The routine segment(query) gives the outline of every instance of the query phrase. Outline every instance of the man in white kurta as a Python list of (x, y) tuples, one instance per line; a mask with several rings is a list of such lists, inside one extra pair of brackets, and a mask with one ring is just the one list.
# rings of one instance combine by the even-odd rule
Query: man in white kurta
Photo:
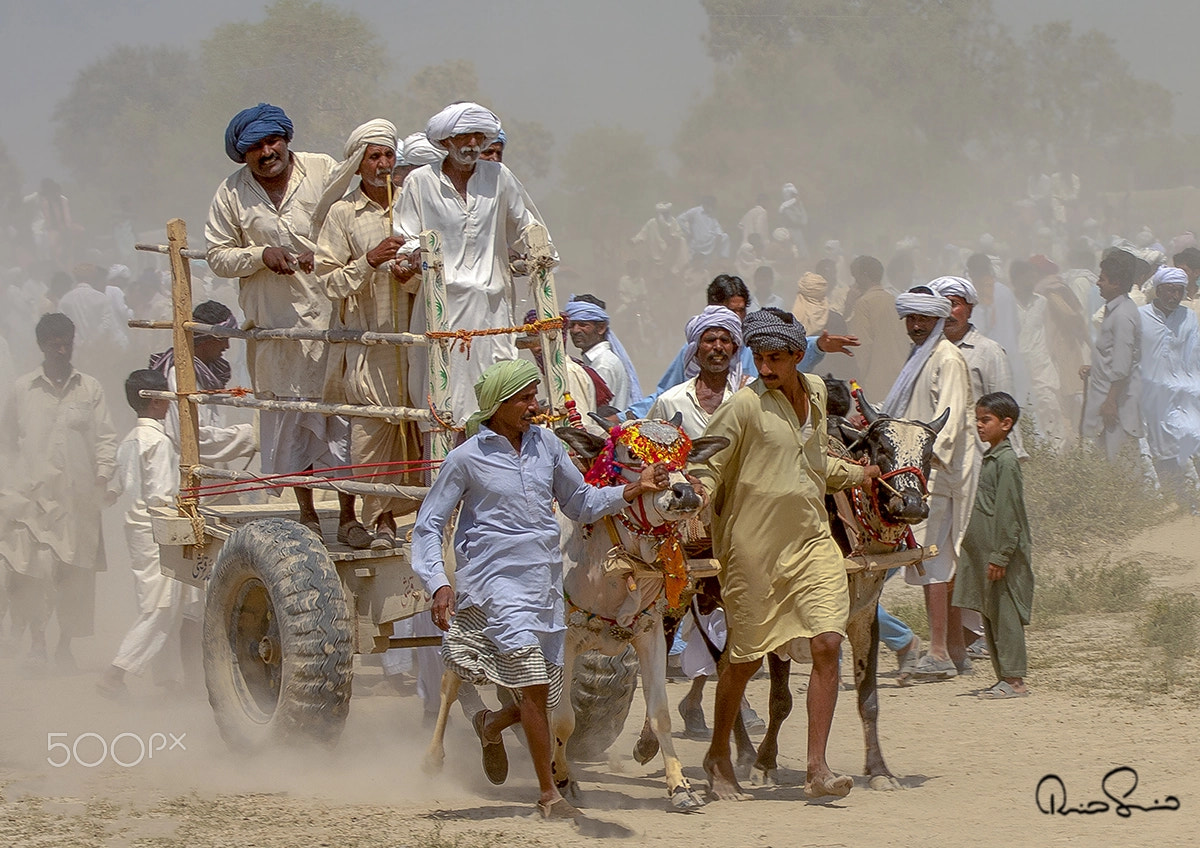
[(1139, 365), (1141, 380), (1141, 407), (1146, 429), (1146, 436), (1156, 473), (1163, 488), (1172, 492), (1180, 506), (1196, 514), (1197, 506), (1195, 489), (1185, 478), (1185, 467), (1200, 450), (1200, 362), (1196, 359), (1200, 348), (1200, 328), (1195, 313), (1182, 304), (1187, 284), (1187, 275), (1182, 269), (1164, 266), (1154, 274), (1155, 299), (1139, 309), (1142, 322), (1142, 355)]
[(1105, 303), (1100, 324), (1093, 341), (1090, 366), (1082, 367), (1080, 374), (1087, 382), (1081, 435), (1095, 441), (1113, 463), (1127, 442), (1135, 442), (1144, 434), (1140, 408), (1141, 378), (1139, 367), (1142, 348), (1142, 321), (1138, 309), (1129, 296), (1134, 280), (1136, 262), (1131, 253), (1114, 248), (1101, 260), (1097, 286)]
[[(406, 238), (405, 253), (417, 250), (420, 232), (433, 229), (441, 234), (446, 292), (446, 324), (451, 329), (489, 329), (514, 326), (514, 288), (509, 263), (510, 252), (524, 254), (522, 234), (530, 224), (543, 223), (526, 199), (524, 188), (508, 168), (500, 162), (480, 161), (479, 154), (500, 133), (500, 120), (488, 110), (474, 103), (457, 103), (431, 118), (425, 132), (430, 142), (446, 148), (448, 155), (440, 166), (420, 166), (406, 177), (396, 213), (395, 234)], [(506, 334), (473, 337), (469, 357), (457, 343), (451, 348), (449, 360), (450, 404), (454, 419), (461, 425), (477, 408), (473, 384), (492, 363), (517, 357), (514, 339)], [(409, 352), (409, 394), (424, 403), (429, 393), (428, 358), (425, 348), (413, 346)], [(425, 332), (427, 324), (424, 294), (417, 294), (411, 318), (412, 332)]]
[[(291, 151), (288, 145), (293, 133), (292, 123), (278, 107), (263, 104), (235, 115), (226, 132), (226, 152), (234, 161), (246, 163), (217, 187), (205, 230), (208, 263), (217, 276), (240, 280), (239, 301), (248, 327), (328, 330), (332, 306), (314, 272), (315, 240), (312, 217), (336, 162), (327, 155)], [(263, 474), (299, 473), (307, 469), (345, 465), (348, 461), (348, 431), (344, 420), (319, 414), (262, 410), (259, 416)], [(250, 343), (249, 364), (255, 395), (266, 400), (321, 400), (328, 345), (318, 341), (273, 340)], [(296, 489), (302, 521), (320, 529), (310, 490)], [(340, 526), (353, 524), (353, 500), (343, 496)]]
[(935, 441), (928, 483), (930, 517), (912, 529), (920, 546), (938, 545), (938, 556), (924, 562), (925, 576), (908, 569), (906, 582), (923, 586), (930, 628), (929, 653), (918, 662), (914, 674), (919, 679), (942, 680), (955, 676), (959, 667), (967, 668), (960, 612), (949, 604), (960, 546), (973, 506), (980, 459), (974, 424), (974, 408), (969, 369), (959, 349), (944, 336), (943, 329), (951, 310), (950, 300), (933, 292), (940, 283), (937, 279), (929, 286), (919, 286), (897, 296), (896, 307), (914, 347), (883, 406), (883, 412), (902, 419), (932, 422), (949, 409), (949, 417)]

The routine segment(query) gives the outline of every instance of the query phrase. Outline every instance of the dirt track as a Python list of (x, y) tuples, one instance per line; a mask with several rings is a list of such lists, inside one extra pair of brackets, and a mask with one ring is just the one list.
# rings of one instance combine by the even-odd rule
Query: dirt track
[[(598, 837), (631, 845), (814, 846), (878, 844), (967, 845), (983, 840), (1009, 845), (1192, 845), (1200, 827), (1199, 716), (1193, 696), (1148, 696), (1137, 705), (1113, 678), (1094, 688), (1086, 681), (1120, 665), (1089, 653), (1092, 639), (1112, 639), (1130, 626), (1121, 616), (1033, 634), (1029, 699), (985, 704), (969, 694), (991, 682), (983, 667), (976, 676), (900, 690), (890, 676), (881, 679), (881, 734), (887, 760), (907, 790), (893, 793), (872, 792), (861, 780), (848, 798), (827, 804), (808, 804), (801, 794), (805, 722), (800, 708), (782, 733), (783, 765), (794, 785), (755, 791), (754, 802), (713, 804), (694, 816), (668, 815), (660, 761), (641, 768), (629, 756), (634, 730), (641, 725), (640, 698), (608, 764), (587, 764), (578, 771), (588, 818), (580, 828), (532, 819), (536, 783), (518, 742), (508, 737), (513, 766), (508, 784), (493, 788), (480, 773), (477, 742), (456, 708), (448, 736), (448, 770), (431, 780), (418, 767), (426, 738), (416, 697), (356, 694), (343, 741), (333, 755), (296, 752), (247, 760), (230, 754), (218, 737), (205, 702), (156, 702), (152, 683), (131, 680), (132, 702), (122, 707), (95, 696), (94, 683), (133, 613), (128, 577), (116, 563), (100, 582), (100, 633), (80, 646), (80, 675), (28, 677), (8, 646), (0, 665), (0, 846), (382, 846), (575, 845)], [(1043, 775), (1060, 774), (1071, 806), (1102, 799), (1101, 780), (1114, 766), (1136, 768), (1141, 783), (1128, 800), (1145, 805), (1176, 795), (1180, 810), (1061, 816), (1041, 815), (1035, 803), (1035, 788)], [(182, 738), (182, 745), (126, 769), (107, 761), (91, 769), (73, 762), (59, 769), (46, 762), (65, 756), (47, 743), (96, 733), (107, 742), (126, 732), (147, 740), (155, 732)], [(1175, 565), (1158, 581), (1174, 590), (1197, 591), (1200, 577), (1200, 522), (1184, 520), (1152, 532), (1129, 546), (1148, 565), (1168, 551)], [(835, 769), (857, 774), (862, 765), (862, 739), (851, 693), (843, 693), (835, 720), (829, 758)], [(678, 740), (688, 777), (700, 784), (703, 744)], [(101, 742), (87, 736), (77, 750), (86, 762), (98, 757)], [(766, 680), (752, 681), (750, 699), (765, 713)], [(136, 759), (139, 743), (127, 735), (118, 744), (122, 761)], [(676, 682), (668, 688), (673, 705), (686, 689)], [(794, 672), (793, 689), (805, 679)]]

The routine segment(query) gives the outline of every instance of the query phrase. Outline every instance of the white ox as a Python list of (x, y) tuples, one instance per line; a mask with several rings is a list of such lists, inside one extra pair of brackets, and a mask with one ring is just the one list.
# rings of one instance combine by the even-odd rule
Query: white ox
[[(662, 618), (668, 597), (674, 606), (687, 583), (686, 567), (676, 525), (700, 512), (703, 502), (683, 473), (686, 462), (702, 462), (728, 445), (724, 437), (703, 437), (692, 441), (681, 431), (679, 417), (670, 422), (640, 419), (612, 426), (606, 440), (578, 429), (560, 428), (557, 432), (590, 467), (589, 479), (604, 483), (622, 483), (635, 479), (644, 463), (663, 462), (672, 470), (668, 490), (639, 498), (616, 517), (586, 528), (562, 518), (563, 531), (564, 587), (568, 628), (565, 651), (564, 680), (572, 681), (575, 658), (592, 649), (609, 656), (620, 655), (632, 642), (638, 659), (647, 716), (661, 748), (669, 797), (674, 808), (687, 811), (702, 806), (704, 801), (691, 789), (674, 748), (666, 686), (666, 650)], [(569, 694), (565, 692), (551, 718), (555, 747), (553, 770), (556, 783), (564, 793), (574, 791), (565, 750), (576, 722)]]

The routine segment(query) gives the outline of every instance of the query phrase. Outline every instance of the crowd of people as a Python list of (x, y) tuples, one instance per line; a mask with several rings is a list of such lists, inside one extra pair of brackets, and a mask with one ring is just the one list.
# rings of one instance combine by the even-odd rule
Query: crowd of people
[[(708, 651), (694, 651), (687, 670), (700, 681), (680, 706), (688, 732), (704, 735), (703, 679), (718, 676), (714, 726), (705, 768), (717, 797), (742, 797), (729, 758), (729, 737), (747, 682), (766, 655), (806, 639), (811, 651), (809, 789), (813, 795), (845, 795), (851, 784), (824, 761), (848, 612), (845, 575), (822, 499), (828, 490), (868, 484), (880, 472), (828, 458), (824, 383), (815, 374), (855, 380), (882, 414), (940, 424), (928, 478), (929, 518), (915, 528), (916, 541), (939, 552), (905, 579), (924, 588), (931, 642), (880, 607), (880, 639), (897, 654), (901, 683), (944, 680), (972, 671), (972, 658), (989, 658), (997, 679), (979, 697), (1004, 700), (1029, 694), (1022, 626), (1029, 624), (1033, 586), (1020, 476), (1028, 438), (1058, 452), (1084, 441), (1114, 462), (1142, 462), (1183, 509), (1195, 512), (1200, 446), (1200, 252), (1189, 232), (1165, 249), (1148, 233), (1106, 244), (1071, 228), (1051, 191), (1045, 253), (1013, 257), (992, 239), (937, 255), (936, 273), (917, 274), (917, 246), (902, 243), (887, 262), (828, 241), (818, 262), (806, 239), (808, 213), (790, 182), (775, 209), (761, 196), (729, 237), (710, 197), (676, 217), (663, 202), (632, 240), (640, 256), (617, 283), (618, 305), (582, 292), (563, 302), (569, 391), (584, 420), (680, 416), (688, 436), (725, 436), (731, 446), (691, 471), (709, 494), (725, 606), (696, 614), (687, 643), (726, 652), (719, 671)], [(207, 265), (193, 319), (213, 326), (423, 333), (429, 326), (417, 248), (421, 231), (441, 233), (447, 291), (441, 319), (452, 329), (498, 331), (449, 348), (449, 423), (464, 431), (426, 500), (340, 494), (335, 540), (352, 548), (392, 549), (397, 543), (397, 518), (417, 510), (413, 565), (434, 598), (432, 618), (408, 623), (418, 635), (445, 631), (444, 661), (465, 679), (502, 684), (523, 693), (517, 704), (475, 722), (489, 776), (499, 775), (500, 731), (519, 721), (525, 729), (547, 816), (575, 815), (551, 779), (545, 711), (562, 690), (562, 575), (551, 501), (589, 521), (665, 485), (664, 469), (654, 465), (623, 490), (605, 492), (584, 482), (562, 444), (531, 424), (547, 398), (539, 393), (538, 340), (520, 333), (522, 299), (513, 280), (525, 273), (525, 230), (544, 221), (526, 188), (502, 162), (507, 141), (497, 115), (476, 103), (453, 103), (404, 138), (387, 119), (374, 118), (351, 131), (339, 158), (291, 149), (294, 127), (283, 109), (264, 103), (236, 114), (225, 131), (225, 152), (239, 167), (216, 189), (205, 228)], [(95, 256), (47, 279), (12, 280), (5, 291), (3, 454), (6, 462), (0, 554), (11, 634), (27, 641), (30, 665), (47, 665), (46, 625), (58, 616), (57, 664), (72, 667), (71, 641), (93, 632), (95, 572), (105, 567), (100, 513), (123, 495), (131, 502), (124, 520), (140, 613), (97, 686), (110, 698), (124, 695), (124, 674), (153, 669), (164, 686), (186, 683), (201, 598), (159, 573), (147, 510), (172, 503), (178, 484), (179, 420), (169, 401), (143, 398), (139, 391), (176, 389), (174, 350), (128, 332), (128, 318), (170, 314), (169, 293), (158, 270), (139, 274)], [(247, 382), (259, 399), (424, 408), (429, 404), (427, 349), (272, 339), (233, 351), (224, 337), (196, 335), (199, 388), (213, 392)], [(389, 467), (430, 456), (431, 425), (304, 411), (260, 410), (255, 425), (205, 405), (201, 412), (201, 461), (207, 465), (256, 462), (264, 477), (343, 467), (378, 469), (379, 482), (422, 482)], [(636, 367), (647, 314), (657, 343), (680, 349), (653, 388)], [(420, 649), (420, 690), (428, 713), (436, 709), (443, 658), (436, 649)], [(707, 305), (677, 336), (679, 287), (702, 281)], [(45, 245), (55, 245), (57, 196), (45, 186), (37, 199)], [(311, 489), (294, 488), (300, 522), (324, 534)], [(455, 565), (442, 560), (442, 530), (460, 505)], [(124, 396), (132, 428), (120, 444), (109, 401)]]

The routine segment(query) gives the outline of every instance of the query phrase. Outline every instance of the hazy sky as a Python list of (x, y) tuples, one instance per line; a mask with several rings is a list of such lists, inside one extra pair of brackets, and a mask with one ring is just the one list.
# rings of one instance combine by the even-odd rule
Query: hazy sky
[[(379, 23), (381, 33), (396, 33), (397, 51), (392, 60), (400, 80), (427, 64), (462, 57), (473, 58), (498, 111), (520, 105), (521, 115), (547, 124), (560, 142), (595, 123), (619, 123), (646, 131), (653, 141), (667, 145), (686, 108), (708, 88), (712, 68), (701, 41), (707, 21), (698, 0), (442, 0), (420, 3), (403, 0), (327, 0)], [(50, 116), (76, 74), (118, 44), (179, 44), (202, 39), (220, 22), (261, 19), (267, 0), (0, 0), (0, 135), (21, 168), (27, 188), (55, 168)], [(1200, 4), (1183, 0), (1141, 0), (1134, 15), (1126, 0), (995, 0), (996, 13), (1021, 35), (1034, 23), (1068, 17), (1080, 29), (1096, 26), (1114, 37), (1136, 72), (1177, 92), (1177, 126), (1200, 133), (1200, 76), (1190, 38), (1172, 37), (1200, 29)], [(436, 37), (407, 37), (409, 31), (436, 33)], [(219, 144), (221, 128), (214, 128), (214, 144)]]

